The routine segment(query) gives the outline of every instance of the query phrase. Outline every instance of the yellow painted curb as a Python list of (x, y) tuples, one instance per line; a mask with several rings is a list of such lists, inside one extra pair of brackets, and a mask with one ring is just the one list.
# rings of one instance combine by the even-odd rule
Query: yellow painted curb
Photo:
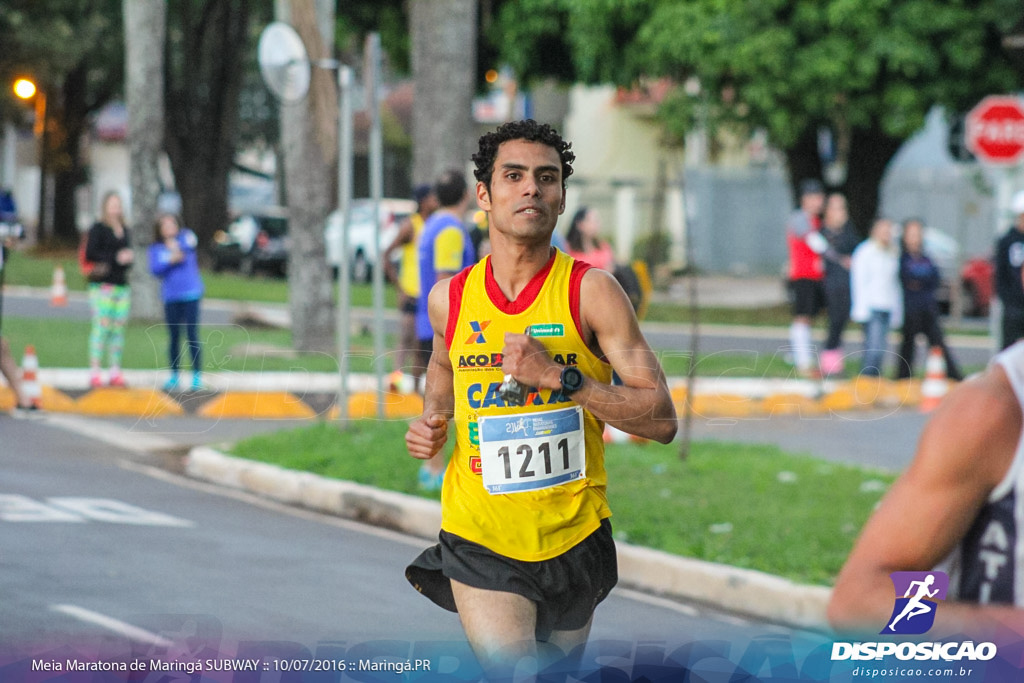
[[(41, 386), (40, 408), (50, 412), (74, 412), (76, 408), (76, 401), (66, 394), (49, 386)], [(17, 402), (13, 390), (8, 386), (0, 387), (0, 411), (9, 411), (15, 408)]]
[(864, 410), (876, 407), (882, 403), (886, 397), (892, 395), (892, 384), (887, 380), (881, 378), (865, 377), (856, 377), (837, 386), (834, 390), (823, 397), (821, 402), (830, 410), (839, 411)]
[(75, 402), (74, 410), (79, 413), (95, 415), (136, 415), (150, 417), (180, 416), (184, 414), (182, 407), (163, 392), (151, 389), (118, 388), (108, 387), (93, 389)]
[(771, 394), (763, 400), (762, 405), (764, 412), (768, 415), (818, 415), (827, 411), (819, 400), (802, 394), (793, 393)]
[[(404, 394), (385, 392), (380, 400), (384, 407), (384, 417), (397, 419), (417, 417), (423, 413), (423, 398), (417, 394)], [(348, 403), (348, 416), (353, 419), (377, 418), (378, 394), (375, 392), (360, 392), (350, 397)], [(329, 414), (329, 419), (338, 419), (340, 412), (337, 406), (333, 406)]]
[(916, 378), (897, 381), (894, 384), (894, 390), (896, 394), (901, 400), (901, 404), (917, 405), (921, 402), (922, 381)]
[(75, 412), (77, 409), (77, 401), (65, 393), (52, 387), (44, 385), (42, 386), (41, 403), (41, 409), (50, 412)]
[(896, 382), (880, 377), (859, 376), (852, 381), (852, 388), (857, 399), (865, 403), (869, 403), (875, 407), (898, 407), (906, 402), (905, 391), (898, 386)]
[(296, 418), (312, 418), (317, 416), (314, 410), (293, 394), (286, 392), (225, 392), (213, 398), (198, 409), (197, 415), (210, 418), (269, 418), (273, 419)]
[(16, 401), (13, 390), (9, 386), (0, 387), (0, 410), (5, 412), (13, 410), (16, 405)]
[[(763, 402), (759, 399), (752, 398), (747, 396), (724, 394), (714, 394), (712, 395), (697, 395), (691, 403), (693, 414), (705, 417), (746, 417), (758, 413), (763, 410)], [(677, 411), (681, 412), (685, 405)]]
[(865, 402), (860, 399), (851, 384), (845, 384), (828, 393), (821, 398), (821, 404), (824, 411), (829, 412), (845, 412), (868, 409), (873, 407), (873, 402)]

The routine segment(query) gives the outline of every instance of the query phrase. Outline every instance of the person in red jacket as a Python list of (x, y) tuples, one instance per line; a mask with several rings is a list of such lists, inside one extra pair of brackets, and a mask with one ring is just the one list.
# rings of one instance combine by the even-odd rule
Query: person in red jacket
[(820, 232), (821, 224), (820, 216), (824, 203), (824, 189), (820, 181), (808, 178), (800, 183), (800, 206), (787, 218), (786, 233), (789, 255), (789, 277), (793, 299), (793, 320), (790, 330), (790, 342), (795, 366), (801, 375), (811, 376), (816, 374), (816, 370), (811, 342), (811, 324), (824, 305), (824, 265), (822, 254), (828, 249), (828, 243)]

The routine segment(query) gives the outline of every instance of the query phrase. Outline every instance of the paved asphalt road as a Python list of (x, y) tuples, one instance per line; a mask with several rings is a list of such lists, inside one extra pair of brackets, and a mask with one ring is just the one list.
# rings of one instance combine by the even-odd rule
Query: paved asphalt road
[[(132, 652), (141, 656), (193, 657), (202, 648), (233, 657), (246, 640), (262, 641), (262, 648), (303, 657), (332, 648), (353, 651), (408, 647), (380, 644), (385, 640), (420, 644), (441, 640), (443, 651), (459, 653), (464, 641), (457, 619), (416, 594), (405, 582), (401, 569), (427, 542), (320, 515), (293, 510), (190, 481), (146, 464), (146, 455), (80, 435), (73, 419), (50, 417), (19, 419), (0, 415), (0, 539), (0, 674), (12, 647), (34, 652), (62, 652), (69, 647)], [(759, 642), (780, 642), (799, 649), (815, 647), (819, 639), (762, 623), (751, 623), (698, 606), (675, 603), (618, 589), (598, 610), (591, 642), (628, 662), (640, 658), (642, 649), (669, 650), (714, 638), (728, 641), (732, 661)], [(98, 423), (102, 432), (115, 441), (132, 432), (123, 423)]]
[[(71, 295), (66, 306), (58, 307), (51, 307), (47, 296), (37, 293), (27, 294), (13, 294), (8, 292), (3, 295), (2, 312), (4, 316), (42, 318), (59, 318), (81, 320), (89, 320), (91, 315), (88, 301), (84, 293), (76, 292)], [(209, 324), (228, 324), (232, 322), (233, 312), (232, 307), (222, 306), (205, 306), (203, 310), (203, 322)]]
[(912, 461), (918, 439), (928, 417), (911, 408), (840, 413), (829, 415), (753, 417), (740, 419), (727, 418), (694, 420), (692, 429), (693, 439), (774, 444), (791, 453), (804, 453), (830, 461), (900, 471)]

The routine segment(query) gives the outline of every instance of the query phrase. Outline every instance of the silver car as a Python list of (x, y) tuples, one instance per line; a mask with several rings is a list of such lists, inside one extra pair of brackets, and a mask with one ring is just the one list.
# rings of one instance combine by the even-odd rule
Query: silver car
[[(389, 198), (381, 200), (379, 214), (380, 235), (379, 242), (375, 243), (374, 238), (373, 203), (371, 199), (354, 199), (351, 209), (351, 217), (348, 248), (351, 279), (357, 282), (369, 282), (372, 278), (373, 268), (379, 261), (380, 255), (394, 239), (402, 222), (417, 209), (414, 200)], [(337, 272), (341, 263), (341, 230), (342, 222), (339, 213), (335, 210), (328, 218), (325, 229), (326, 254), (328, 264)]]

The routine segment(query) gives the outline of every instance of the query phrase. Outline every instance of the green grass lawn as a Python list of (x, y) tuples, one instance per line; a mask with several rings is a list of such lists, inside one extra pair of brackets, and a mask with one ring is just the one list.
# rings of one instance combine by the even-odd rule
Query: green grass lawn
[[(230, 371), (237, 372), (282, 371), (337, 372), (338, 366), (335, 355), (318, 353), (298, 354), (291, 350), (291, 334), (289, 330), (254, 329), (236, 325), (201, 325), (200, 338), (204, 353), (203, 364), (207, 372)], [(4, 317), (3, 333), (19, 362), (25, 346), (31, 343), (35, 348), (41, 367), (88, 367), (88, 340), (90, 325), (87, 321), (39, 318)], [(131, 322), (127, 327), (122, 365), (127, 369), (160, 369), (168, 367), (168, 336), (166, 326), (161, 323)], [(373, 342), (371, 336), (357, 335), (352, 338), (350, 361), (350, 370), (354, 372), (373, 372), (371, 363)]]
[[(61, 265), (64, 269), (68, 289), (72, 291), (85, 291), (87, 283), (79, 270), (76, 253), (68, 250), (41, 252), (14, 252), (5, 264), (5, 284), (12, 286), (51, 287), (55, 265)], [(207, 298), (275, 303), (288, 303), (288, 280), (260, 275), (250, 278), (234, 272), (215, 273), (209, 270), (203, 270), (203, 277)], [(352, 288), (352, 305), (362, 307), (373, 306), (372, 286), (367, 284), (354, 284)], [(393, 286), (386, 288), (386, 305), (393, 308), (398, 304)], [(144, 256), (138, 266), (145, 267)]]
[[(894, 476), (889, 473), (833, 464), (807, 456), (787, 454), (775, 447), (717, 442), (697, 442), (686, 462), (678, 458), (678, 444), (609, 444), (606, 459), (615, 536), (620, 540), (680, 555), (768, 572), (804, 583), (831, 584), (849, 552), (856, 535)], [(340, 431), (336, 424), (326, 423), (246, 439), (230, 448), (236, 456), (435, 499), (440, 496), (417, 491), (418, 462), (404, 452), (405, 421), (361, 420)]]
[[(237, 325), (201, 325), (200, 336), (204, 351), (204, 365), (208, 371), (284, 371), (337, 372), (336, 354), (311, 353), (299, 354), (291, 350), (291, 330), (253, 328)], [(87, 351), (90, 322), (81, 320), (3, 316), (3, 332), (19, 360), (26, 344), (34, 345), (42, 367), (87, 367)], [(781, 378), (793, 375), (793, 368), (776, 355), (735, 352), (702, 355), (698, 364), (698, 375), (710, 377), (762, 377)], [(163, 322), (130, 322), (126, 331), (123, 367), (133, 369), (153, 369), (166, 367), (168, 336)], [(371, 335), (357, 334), (351, 340), (350, 370), (354, 372), (372, 372), (373, 340)], [(663, 351), (658, 354), (669, 377), (685, 377), (689, 367), (689, 354), (673, 351)], [(385, 371), (391, 371), (393, 352), (388, 352), (384, 360)], [(386, 336), (386, 347), (393, 350), (397, 340), (391, 335)]]

